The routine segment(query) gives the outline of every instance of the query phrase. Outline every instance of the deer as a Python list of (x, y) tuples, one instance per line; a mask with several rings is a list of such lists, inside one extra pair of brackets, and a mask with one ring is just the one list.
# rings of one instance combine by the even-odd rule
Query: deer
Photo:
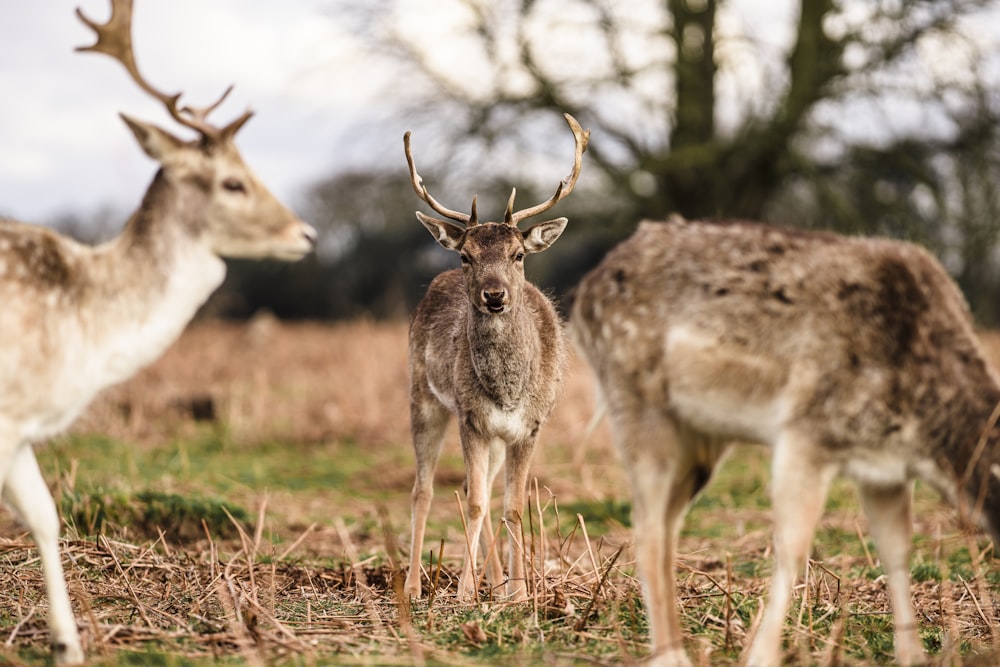
[(575, 152), (572, 172), (560, 182), (552, 198), (530, 208), (514, 212), (515, 188), (510, 194), (502, 222), (479, 222), (475, 196), (470, 215), (445, 208), (428, 191), (414, 165), (409, 132), (403, 137), (411, 184), (418, 197), (446, 220), (416, 212), (417, 218), (443, 248), (459, 253), (462, 266), (436, 275), (411, 317), (409, 335), (410, 420), (417, 469), (411, 497), (410, 563), (403, 590), (412, 599), (422, 596), (421, 555), (427, 519), (432, 504), (434, 474), (451, 414), (456, 417), (466, 474), (464, 518), (467, 548), (458, 584), (458, 599), (475, 600), (478, 592), (476, 568), (480, 538), (486, 558), (486, 574), (493, 590), (503, 586), (503, 572), (491, 525), (490, 494), (500, 469), (504, 466), (503, 516), (509, 538), (509, 573), (504, 594), (515, 601), (528, 598), (523, 553), (519, 546), (528, 473), (539, 431), (552, 410), (561, 387), (567, 353), (562, 321), (551, 301), (524, 276), (524, 256), (546, 250), (559, 238), (569, 221), (563, 217), (536, 223), (521, 231), (518, 223), (546, 212), (571, 193), (579, 177), (589, 135), (571, 115), (564, 114), (574, 136)]
[(743, 221), (688, 221), (676, 215), (665, 222), (644, 221), (579, 282), (569, 318), (570, 337), (590, 365), (632, 493), (634, 550), (650, 626), (651, 666), (689, 667), (676, 606), (675, 555), (685, 509), (709, 481), (716, 466), (734, 443), (759, 443), (770, 450), (774, 567), (764, 610), (744, 658), (749, 667), (775, 667), (782, 664), (782, 631), (794, 584), (804, 565), (831, 481), (839, 474), (853, 481), (884, 568), (894, 623), (894, 652), (900, 666), (926, 663), (910, 595), (909, 565), (913, 482), (921, 479), (1000, 541), (1000, 383), (974, 332), (972, 316), (963, 296), (940, 263), (924, 248), (905, 242), (790, 229)]
[(143, 151), (160, 165), (139, 206), (116, 238), (96, 246), (81, 244), (48, 229), (6, 219), (0, 220), (0, 341), (0, 475), (2, 499), (29, 529), (38, 548), (49, 605), (48, 617), (54, 661), (60, 665), (82, 664), (85, 658), (70, 601), (59, 552), (59, 519), (55, 504), (40, 471), (32, 446), (66, 429), (100, 391), (126, 379), (158, 357), (173, 342), (226, 275), (225, 258), (269, 258), (294, 261), (313, 251), (317, 232), (278, 201), (248, 168), (233, 143), (234, 136), (253, 114), (249, 110), (223, 127), (211, 124), (207, 117), (229, 94), (231, 87), (210, 107), (179, 106), (180, 93), (168, 95), (155, 88), (137, 70), (131, 37), (132, 0), (112, 0), (112, 13), (107, 23), (96, 23), (77, 8), (79, 19), (96, 33), (96, 43), (76, 50), (104, 54), (123, 64), (134, 83), (162, 104), (179, 125), (195, 132), (198, 138), (187, 142), (154, 125), (121, 114)]

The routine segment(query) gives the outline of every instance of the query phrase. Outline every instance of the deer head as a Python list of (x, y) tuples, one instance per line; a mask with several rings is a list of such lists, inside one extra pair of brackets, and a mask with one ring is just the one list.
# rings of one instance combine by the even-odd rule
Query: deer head
[(160, 175), (185, 210), (192, 212), (193, 232), (205, 241), (216, 254), (228, 257), (298, 259), (312, 250), (316, 237), (315, 229), (300, 220), (271, 194), (244, 162), (233, 142), (234, 136), (253, 114), (248, 110), (227, 125), (219, 128), (208, 121), (208, 115), (224, 101), (232, 89), (228, 88), (216, 102), (206, 107), (179, 106), (180, 93), (166, 94), (155, 88), (140, 74), (135, 61), (131, 34), (132, 0), (112, 0), (112, 16), (105, 25), (92, 21), (77, 7), (77, 16), (96, 33), (97, 40), (92, 46), (78, 47), (78, 51), (102, 53), (113, 58), (123, 65), (135, 83), (144, 91), (162, 103), (172, 118), (180, 124), (197, 132), (198, 139), (185, 141), (156, 126), (122, 115), (146, 154), (162, 165)]
[(446, 208), (431, 196), (415, 168), (410, 145), (410, 132), (404, 134), (404, 148), (414, 192), (436, 212), (454, 222), (431, 217), (418, 211), (415, 215), (441, 246), (460, 253), (469, 301), (476, 310), (485, 314), (501, 314), (516, 308), (524, 278), (523, 260), (526, 254), (541, 252), (546, 249), (561, 235), (568, 221), (563, 217), (537, 223), (522, 231), (517, 226), (521, 221), (548, 211), (573, 190), (580, 174), (583, 154), (588, 146), (589, 135), (570, 114), (564, 115), (574, 135), (575, 145), (574, 165), (570, 174), (560, 182), (553, 197), (531, 208), (514, 211), (515, 188), (509, 197), (502, 222), (479, 222), (476, 196), (472, 200), (471, 214), (465, 214)]

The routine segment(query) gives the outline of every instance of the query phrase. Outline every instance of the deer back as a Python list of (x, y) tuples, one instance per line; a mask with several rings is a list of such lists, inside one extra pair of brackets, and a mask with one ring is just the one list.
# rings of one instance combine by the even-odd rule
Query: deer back
[(573, 334), (600, 379), (613, 414), (618, 406), (655, 405), (707, 437), (769, 442), (780, 430), (800, 426), (851, 473), (885, 483), (896, 483), (920, 469), (929, 480), (954, 499), (957, 480), (966, 479), (965, 491), (990, 505), (995, 529), (1000, 517), (1000, 446), (980, 444), (992, 412), (1000, 401), (1000, 386), (977, 340), (964, 298), (942, 267), (925, 250), (907, 243), (793, 231), (748, 223), (705, 223), (676, 219), (663, 223), (644, 223), (579, 284), (571, 318)]

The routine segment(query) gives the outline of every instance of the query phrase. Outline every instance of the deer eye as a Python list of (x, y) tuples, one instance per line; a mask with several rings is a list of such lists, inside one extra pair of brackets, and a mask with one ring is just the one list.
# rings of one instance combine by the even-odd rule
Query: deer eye
[(461, 263), (464, 265), (468, 265), (471, 263), (469, 258), (466, 254), (462, 253), (460, 255)]
[(225, 179), (222, 183), (223, 188), (229, 192), (238, 193), (246, 193), (246, 187), (242, 180), (232, 177)]
[(520, 262), (524, 260), (525, 254), (523, 251), (519, 251), (514, 254), (512, 258), (514, 262)]

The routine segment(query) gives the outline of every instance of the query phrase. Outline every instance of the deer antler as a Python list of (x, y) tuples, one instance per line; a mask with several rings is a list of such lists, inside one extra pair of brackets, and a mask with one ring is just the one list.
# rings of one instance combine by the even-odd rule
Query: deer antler
[(467, 226), (474, 226), (478, 224), (477, 213), (477, 202), (474, 196), (471, 215), (458, 212), (445, 207), (432, 197), (416, 170), (412, 154), (410, 143), (411, 132), (407, 131), (404, 135), (404, 147), (406, 159), (408, 163), (412, 186), (417, 195), (435, 211), (446, 218), (459, 222)]
[(162, 103), (177, 122), (198, 132), (206, 139), (217, 142), (230, 137), (253, 115), (249, 109), (242, 115), (223, 128), (219, 128), (207, 122), (207, 116), (223, 102), (232, 90), (230, 85), (216, 102), (206, 107), (196, 108), (188, 106), (177, 108), (182, 93), (168, 95), (156, 89), (140, 74), (135, 61), (131, 32), (132, 16), (132, 0), (112, 0), (112, 14), (107, 23), (101, 25), (87, 17), (80, 8), (76, 9), (77, 17), (97, 34), (97, 41), (91, 46), (76, 47), (76, 51), (102, 53), (111, 57), (121, 63), (141, 89)]
[(575, 118), (568, 113), (564, 113), (564, 117), (572, 130), (575, 141), (575, 152), (574, 165), (570, 174), (560, 182), (553, 196), (549, 199), (537, 205), (517, 212), (512, 211), (517, 189), (513, 189), (508, 201), (504, 216), (504, 222), (512, 226), (517, 226), (521, 221), (540, 214), (550, 209), (563, 198), (570, 194), (574, 188), (580, 174), (582, 165), (582, 155), (586, 150), (589, 142), (590, 134), (589, 130), (584, 131)]
[[(516, 189), (512, 190), (504, 215), (504, 223), (515, 226), (521, 221), (549, 210), (559, 201), (571, 193), (579, 177), (582, 164), (582, 156), (589, 144), (590, 130), (584, 130), (570, 114), (563, 114), (575, 136), (575, 156), (573, 170), (559, 185), (555, 193), (549, 200), (530, 208), (514, 213), (513, 208)], [(431, 196), (416, 170), (410, 145), (410, 131), (404, 133), (404, 150), (409, 168), (412, 186), (417, 195), (438, 213), (452, 220), (471, 226), (478, 224), (476, 205), (476, 200), (474, 196), (471, 216), (444, 207)]]

